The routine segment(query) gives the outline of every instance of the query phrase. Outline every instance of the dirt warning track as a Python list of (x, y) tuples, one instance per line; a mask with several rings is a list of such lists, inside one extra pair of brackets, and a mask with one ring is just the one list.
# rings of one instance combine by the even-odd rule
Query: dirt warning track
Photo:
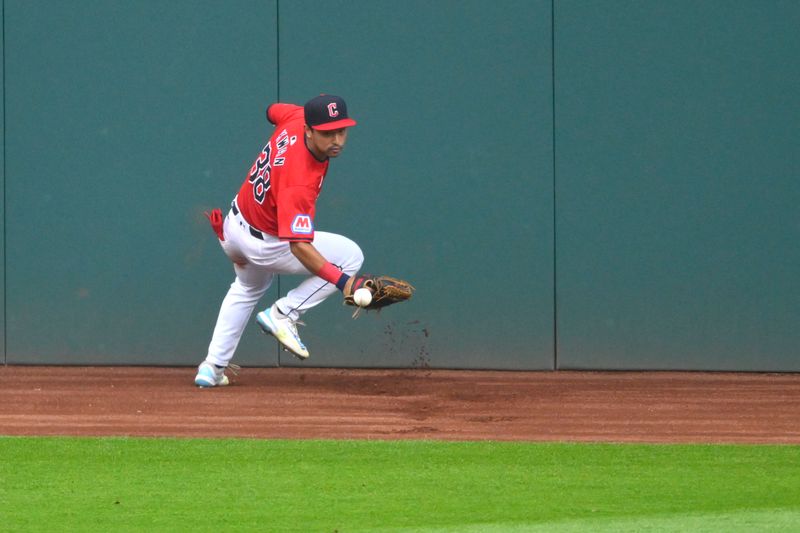
[(800, 444), (800, 374), (645, 372), (520, 372), (492, 371), (308, 369), (296, 368), (247, 368), (231, 378), (231, 386), (215, 389), (198, 389), (192, 385), (195, 368), (0, 366), (0, 435), (56, 435), (373, 439), (406, 439), (684, 443), (773, 443)]

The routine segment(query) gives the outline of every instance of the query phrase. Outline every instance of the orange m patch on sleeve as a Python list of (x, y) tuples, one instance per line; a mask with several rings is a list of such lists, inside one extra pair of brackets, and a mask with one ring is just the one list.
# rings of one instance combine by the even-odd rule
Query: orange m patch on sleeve
[(306, 214), (299, 214), (294, 217), (291, 226), (291, 230), (293, 234), (308, 235), (313, 234), (313, 222), (310, 216)]

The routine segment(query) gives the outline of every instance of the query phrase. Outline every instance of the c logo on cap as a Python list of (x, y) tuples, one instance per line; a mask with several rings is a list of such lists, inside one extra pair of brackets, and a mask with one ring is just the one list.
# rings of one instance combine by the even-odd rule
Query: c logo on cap
[(327, 107), (328, 109), (329, 116), (333, 118), (339, 115), (339, 113), (337, 109), (337, 106), (335, 102), (331, 102), (333, 103), (329, 103)]

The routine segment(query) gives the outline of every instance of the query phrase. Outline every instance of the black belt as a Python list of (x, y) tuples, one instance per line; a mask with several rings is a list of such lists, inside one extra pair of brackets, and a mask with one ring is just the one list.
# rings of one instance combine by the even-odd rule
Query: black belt
[[(253, 227), (248, 224), (246, 224), (248, 228), (250, 233), (252, 236), (261, 240), (265, 240), (262, 232), (253, 228)], [(234, 200), (231, 207), (234, 215), (240, 216), (240, 212), (236, 205)], [(244, 220), (244, 217), (241, 218)]]

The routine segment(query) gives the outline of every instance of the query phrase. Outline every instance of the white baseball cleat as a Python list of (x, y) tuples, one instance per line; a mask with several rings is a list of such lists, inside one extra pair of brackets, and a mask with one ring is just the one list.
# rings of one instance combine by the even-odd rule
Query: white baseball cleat
[(264, 332), (275, 337), (284, 348), (303, 361), (309, 357), (309, 353), (299, 337), (297, 330), (296, 322), (277, 311), (276, 306), (274, 305), (268, 309), (258, 313), (256, 320), (258, 324)]
[(209, 387), (224, 386), (229, 385), (229, 380), (224, 372), (225, 368), (217, 368), (212, 364), (205, 361), (199, 365), (197, 374), (195, 378), (195, 384), (199, 387), (205, 388)]

